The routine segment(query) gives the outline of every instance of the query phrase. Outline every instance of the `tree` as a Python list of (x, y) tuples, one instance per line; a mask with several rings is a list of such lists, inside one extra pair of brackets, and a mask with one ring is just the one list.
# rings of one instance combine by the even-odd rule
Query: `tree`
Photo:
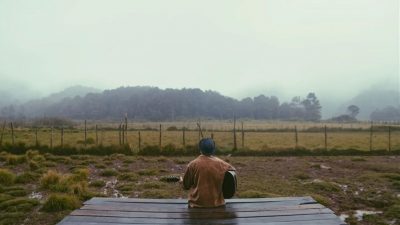
[(360, 110), (361, 109), (357, 106), (355, 105), (351, 105), (347, 107), (347, 110), (350, 116), (354, 118), (359, 114)]
[(310, 121), (317, 121), (321, 119), (321, 113), (320, 111), (322, 107), (321, 107), (320, 103), (315, 94), (316, 93), (309, 93), (306, 99), (302, 101), (302, 105), (304, 106), (305, 110), (305, 120)]

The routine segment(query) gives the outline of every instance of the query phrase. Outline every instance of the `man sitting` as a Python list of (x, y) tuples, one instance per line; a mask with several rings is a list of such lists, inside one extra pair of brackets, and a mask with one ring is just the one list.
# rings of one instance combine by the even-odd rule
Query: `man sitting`
[(188, 202), (190, 207), (217, 207), (225, 205), (222, 188), (225, 172), (233, 170), (234, 172), (235, 168), (226, 162), (214, 156), (215, 150), (215, 142), (210, 138), (204, 138), (199, 143), (199, 147), (202, 154), (189, 163), (186, 170), (182, 181), (184, 190), (189, 190)]

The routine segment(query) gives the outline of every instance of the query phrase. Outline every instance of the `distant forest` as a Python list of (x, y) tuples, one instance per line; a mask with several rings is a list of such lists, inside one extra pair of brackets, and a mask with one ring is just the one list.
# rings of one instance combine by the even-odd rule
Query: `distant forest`
[(296, 120), (317, 121), (321, 119), (321, 106), (315, 93), (310, 93), (303, 97), (295, 97), (289, 102), (280, 102), (277, 97), (260, 95), (253, 98), (248, 97), (240, 100), (224, 96), (215, 91), (203, 91), (199, 89), (161, 89), (154, 87), (123, 87), (104, 91), (100, 93), (89, 93), (82, 97), (80, 96), (64, 98), (56, 102), (44, 99), (38, 100), (33, 100), (21, 105), (12, 105), (4, 107), (0, 110), (1, 117), (8, 118), (58, 117), (77, 119), (122, 119), (126, 113), (130, 119), (161, 121), (194, 118), (227, 119), (231, 119), (234, 115), (239, 118)]

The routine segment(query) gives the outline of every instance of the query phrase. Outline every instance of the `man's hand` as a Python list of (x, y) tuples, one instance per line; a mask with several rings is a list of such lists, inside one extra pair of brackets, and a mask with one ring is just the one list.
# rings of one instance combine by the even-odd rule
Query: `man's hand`
[(182, 184), (183, 183), (183, 179), (181, 175), (179, 178), (179, 183)]

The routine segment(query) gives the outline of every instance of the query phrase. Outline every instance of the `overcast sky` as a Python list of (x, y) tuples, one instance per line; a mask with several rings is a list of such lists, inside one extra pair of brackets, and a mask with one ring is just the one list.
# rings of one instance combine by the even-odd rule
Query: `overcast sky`
[(0, 86), (17, 89), (22, 87), (44, 93), (79, 84), (107, 89), (123, 86), (150, 85), (165, 88), (195, 87), (215, 90), (225, 95), (239, 98), (263, 93), (283, 96), (304, 95), (311, 90), (321, 96), (333, 96), (339, 98), (355, 95), (361, 90), (377, 83), (382, 83), (391, 88), (398, 88), (399, 66), (399, 0), (282, 0), (242, 1), (226, 0), (222, 1), (124, 0), (34, 0), (0, 0), (0, 82)]

